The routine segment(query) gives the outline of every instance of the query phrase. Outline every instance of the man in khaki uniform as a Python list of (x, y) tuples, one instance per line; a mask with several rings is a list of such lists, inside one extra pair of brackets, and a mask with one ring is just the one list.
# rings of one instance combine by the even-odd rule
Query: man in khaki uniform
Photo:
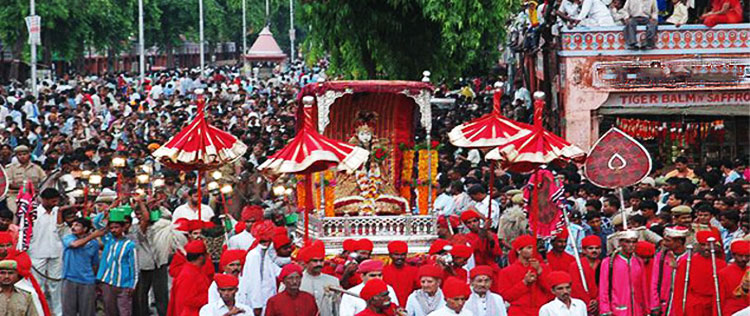
[(15, 214), (17, 210), (16, 201), (16, 196), (27, 180), (29, 180), (33, 183), (35, 190), (40, 190), (39, 186), (46, 176), (44, 170), (36, 164), (31, 162), (30, 148), (24, 145), (19, 145), (14, 150), (17, 161), (6, 166), (7, 178), (9, 185), (9, 189), (6, 200), (8, 208)]
[(10, 260), (4, 260), (0, 262), (0, 310), (4, 315), (15, 316), (34, 316), (38, 315), (36, 310), (33, 304), (33, 300), (31, 294), (18, 289), (14, 285), (19, 279), (16, 261)]

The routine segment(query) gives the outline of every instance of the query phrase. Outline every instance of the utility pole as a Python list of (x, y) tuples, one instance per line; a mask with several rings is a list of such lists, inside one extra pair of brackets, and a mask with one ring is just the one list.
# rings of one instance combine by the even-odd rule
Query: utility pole
[(143, 0), (138, 0), (138, 17), (139, 39), (139, 51), (140, 57), (139, 61), (140, 83), (140, 89), (143, 90), (143, 86), (145, 82), (145, 54), (144, 25)]
[(246, 0), (242, 0), (242, 55), (244, 55), (247, 51), (247, 41), (246, 36), (247, 32), (246, 19)]
[(290, 44), (291, 62), (294, 62), (296, 57), (295, 52), (295, 42), (296, 32), (294, 28), (294, 0), (289, 0), (290, 14), (290, 27), (289, 32)]
[(200, 43), (199, 47), (200, 59), (200, 71), (201, 71), (200, 75), (201, 79), (204, 75), (205, 60), (204, 57), (204, 31), (203, 8), (203, 0), (199, 0), (199, 37)]
[[(36, 48), (37, 43), (31, 39), (31, 34), (29, 34), (30, 42), (30, 55), (31, 61), (30, 59), (31, 67), (31, 87), (32, 93), (35, 98), (38, 96), (37, 83), (37, 46)], [(35, 16), (35, 0), (30, 0), (30, 16)], [(41, 30), (41, 22), (39, 22), (39, 27)]]

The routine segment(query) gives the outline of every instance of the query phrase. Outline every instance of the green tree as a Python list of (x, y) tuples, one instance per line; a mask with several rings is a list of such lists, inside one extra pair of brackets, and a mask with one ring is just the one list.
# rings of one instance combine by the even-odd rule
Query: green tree
[(438, 77), (452, 78), (478, 72), (491, 66), (499, 56), (497, 46), (501, 40), (504, 21), (518, 0), (363, 0), (357, 1), (330, 0), (304, 3), (305, 18), (311, 27), (305, 45), (309, 52), (307, 57), (313, 60), (326, 55), (330, 57), (333, 73), (342, 75), (347, 78), (360, 79), (371, 78), (420, 79), (422, 70), (429, 69)]

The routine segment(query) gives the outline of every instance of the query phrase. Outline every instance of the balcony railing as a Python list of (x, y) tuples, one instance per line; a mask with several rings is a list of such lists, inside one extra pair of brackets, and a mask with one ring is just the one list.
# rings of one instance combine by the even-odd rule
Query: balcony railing
[[(436, 225), (436, 217), (429, 215), (367, 216), (350, 216), (326, 217), (320, 218), (314, 214), (310, 218), (310, 237), (322, 240), (326, 245), (326, 253), (335, 255), (341, 251), (345, 239), (352, 238), (356, 239), (367, 238), (374, 242), (373, 254), (387, 254), (387, 243), (394, 240), (401, 240), (407, 242), (411, 253), (426, 253), (432, 241), (437, 238)], [(298, 233), (302, 234), (304, 230), (304, 221), (299, 221), (297, 229)]]
[[(685, 25), (678, 27), (670, 25), (660, 25), (658, 30), (656, 48), (649, 50), (630, 50), (626, 48), (623, 31), (624, 26), (586, 28), (580, 27), (562, 31), (561, 48), (558, 54), (564, 57), (571, 57), (629, 55), (637, 55), (704, 54), (750, 54), (750, 23), (742, 24), (725, 24), (710, 28), (703, 25)], [(642, 40), (645, 36), (645, 26), (638, 26), (639, 36)]]

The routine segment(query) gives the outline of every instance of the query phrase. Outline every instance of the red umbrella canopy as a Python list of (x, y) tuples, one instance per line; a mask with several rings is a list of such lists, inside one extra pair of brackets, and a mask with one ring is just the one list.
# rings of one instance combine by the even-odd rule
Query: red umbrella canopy
[(568, 142), (564, 139), (549, 132), (543, 129), (542, 124), (542, 115), (544, 104), (544, 95), (540, 92), (535, 93), (534, 112), (534, 124), (530, 133), (492, 150), (486, 156), (486, 160), (497, 160), (501, 161), (502, 165), (509, 170), (519, 172), (528, 172), (533, 170), (541, 165), (570, 160), (577, 160), (585, 158), (585, 152), (576, 146)]
[(529, 134), (532, 127), (527, 124), (517, 122), (509, 119), (501, 114), (500, 107), (500, 99), (502, 95), (502, 84), (496, 85), (493, 100), (493, 111), (483, 116), (469, 122), (457, 126), (449, 132), (450, 143), (458, 147), (463, 147), (476, 148), (501, 146), (509, 142)]
[(173, 137), (164, 145), (154, 151), (152, 155), (169, 168), (181, 170), (209, 170), (218, 168), (222, 165), (231, 162), (240, 157), (246, 152), (247, 146), (230, 134), (208, 124), (204, 112), (205, 100), (199, 90), (197, 117), (186, 127)]
[(289, 173), (306, 173), (319, 172), (335, 166), (341, 171), (353, 171), (360, 167), (368, 158), (369, 152), (362, 148), (323, 136), (313, 127), (312, 116), (312, 110), (313, 96), (303, 98), (305, 120), (301, 129), (294, 138), (283, 148), (268, 158), (258, 169), (264, 172), (272, 174)]

